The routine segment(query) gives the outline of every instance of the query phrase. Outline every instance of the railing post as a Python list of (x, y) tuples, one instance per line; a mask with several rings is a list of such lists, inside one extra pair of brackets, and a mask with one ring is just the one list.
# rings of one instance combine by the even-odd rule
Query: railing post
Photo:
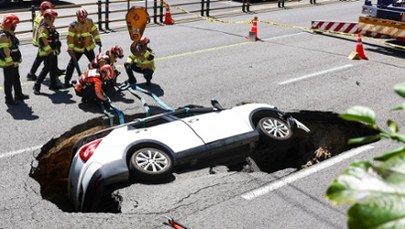
[(156, 24), (158, 24), (157, 19), (157, 0), (154, 0), (153, 15), (155, 25)]
[(109, 25), (109, 12), (110, 14), (109, 9), (109, 0), (106, 0), (105, 5), (106, 3), (105, 8), (105, 28), (106, 30), (110, 30)]
[(201, 12), (200, 13), (203, 18), (204, 15), (204, 4), (205, 0), (201, 0)]
[(32, 24), (32, 29), (34, 32), (34, 27), (35, 13), (35, 5), (33, 5), (31, 6), (31, 10)]
[[(127, 0), (127, 10), (131, 9), (130, 8), (130, 0)], [(148, 0), (146, 0), (146, 1), (147, 1)]]
[(210, 0), (206, 0), (206, 16), (209, 17), (210, 15)]
[(100, 31), (104, 30), (102, 28), (102, 4), (101, 0), (99, 0), (97, 1), (98, 13), (98, 30)]
[(163, 8), (167, 8), (163, 5), (167, 4), (162, 0), (160, 2), (159, 12), (160, 18), (160, 23), (163, 23), (164, 19), (163, 21)]

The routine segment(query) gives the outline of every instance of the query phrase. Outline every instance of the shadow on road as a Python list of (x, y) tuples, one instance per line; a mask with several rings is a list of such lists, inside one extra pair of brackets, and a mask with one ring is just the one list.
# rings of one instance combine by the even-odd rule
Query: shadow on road
[(7, 112), (11, 114), (15, 120), (35, 120), (39, 118), (39, 116), (35, 115), (33, 115), (33, 111), (31, 107), (30, 107), (24, 102), (23, 101), (19, 101), (19, 105), (15, 106), (14, 105), (8, 106)]

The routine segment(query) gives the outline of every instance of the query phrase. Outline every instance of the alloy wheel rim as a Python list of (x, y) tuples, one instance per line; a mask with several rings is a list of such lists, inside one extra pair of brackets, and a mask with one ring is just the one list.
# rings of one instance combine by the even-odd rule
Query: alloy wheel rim
[(275, 119), (269, 118), (265, 120), (262, 125), (264, 130), (270, 135), (271, 135), (277, 138), (284, 138), (288, 136), (290, 131), (288, 127), (287, 127), (285, 123), (277, 119)]
[(167, 159), (163, 154), (158, 151), (150, 149), (146, 149), (148, 150), (141, 151), (136, 157), (136, 164), (141, 168), (147, 171), (154, 172), (154, 173), (159, 172), (163, 170), (167, 167), (169, 163)]

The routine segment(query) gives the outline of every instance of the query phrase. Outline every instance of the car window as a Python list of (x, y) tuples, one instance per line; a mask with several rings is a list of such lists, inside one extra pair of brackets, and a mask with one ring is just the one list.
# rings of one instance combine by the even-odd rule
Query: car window
[(166, 113), (153, 116), (136, 120), (130, 124), (132, 127), (137, 128), (145, 128), (155, 126), (166, 123), (178, 120), (179, 119), (190, 117), (207, 113), (208, 113), (216, 111), (212, 108), (182, 108), (172, 112)]

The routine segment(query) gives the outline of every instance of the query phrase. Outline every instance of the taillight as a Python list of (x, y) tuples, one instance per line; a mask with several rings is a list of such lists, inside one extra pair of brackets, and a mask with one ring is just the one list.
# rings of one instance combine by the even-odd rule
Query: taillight
[(101, 139), (97, 139), (95, 140), (90, 142), (86, 144), (80, 149), (79, 154), (80, 158), (85, 162), (91, 157), (101, 141)]

